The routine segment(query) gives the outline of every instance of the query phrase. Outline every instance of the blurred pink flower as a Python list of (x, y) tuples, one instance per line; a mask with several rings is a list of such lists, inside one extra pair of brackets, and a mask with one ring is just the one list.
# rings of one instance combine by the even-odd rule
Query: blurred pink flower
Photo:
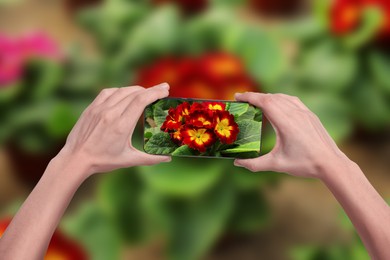
[(14, 40), (4, 35), (0, 35), (0, 87), (4, 86), (19, 79), (22, 73), (23, 62), (23, 58), (17, 44), (16, 45)]
[(31, 59), (50, 59), (59, 61), (63, 58), (59, 48), (56, 42), (44, 33), (39, 32), (37, 33), (29, 34), (16, 39), (0, 33), (0, 87), (4, 87), (22, 78), (24, 65)]

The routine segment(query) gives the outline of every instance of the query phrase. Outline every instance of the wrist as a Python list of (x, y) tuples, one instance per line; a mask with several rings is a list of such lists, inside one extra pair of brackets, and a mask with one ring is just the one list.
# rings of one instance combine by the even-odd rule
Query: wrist
[(84, 155), (80, 153), (76, 153), (68, 151), (65, 146), (50, 162), (48, 166), (56, 169), (57, 174), (65, 175), (64, 177), (73, 179), (77, 181), (82, 182), (92, 174), (91, 165), (90, 160)]
[(351, 173), (356, 173), (356, 168), (359, 168), (359, 166), (345, 155), (341, 153), (340, 155), (336, 155), (327, 159), (319, 166), (320, 178), (325, 184), (331, 183), (335, 181), (341, 181), (349, 178)]

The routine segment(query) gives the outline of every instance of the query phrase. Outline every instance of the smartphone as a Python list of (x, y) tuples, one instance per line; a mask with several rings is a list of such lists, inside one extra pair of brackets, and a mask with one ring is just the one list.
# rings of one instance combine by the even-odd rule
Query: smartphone
[(145, 108), (144, 115), (144, 151), (149, 154), (191, 157), (243, 158), (254, 158), (260, 156), (263, 115), (260, 109), (246, 102), (179, 98), (165, 98), (156, 101)]

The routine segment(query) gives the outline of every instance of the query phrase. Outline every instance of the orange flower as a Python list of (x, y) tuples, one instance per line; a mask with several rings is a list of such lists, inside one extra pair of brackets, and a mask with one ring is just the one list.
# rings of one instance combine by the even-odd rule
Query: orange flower
[(183, 129), (181, 133), (183, 137), (183, 144), (187, 144), (190, 148), (195, 149), (201, 152), (205, 152), (207, 147), (211, 146), (215, 141), (216, 140), (215, 135), (212, 131), (205, 128), (196, 128), (188, 127), (188, 126)]
[(218, 136), (222, 143), (230, 144), (234, 142), (237, 138), (238, 132), (239, 134), (239, 129), (237, 124), (234, 120), (234, 116), (232, 115), (227, 111), (216, 111), (215, 114), (215, 122), (214, 131), (217, 136)]
[(171, 133), (170, 134), (172, 141), (174, 141), (176, 144), (181, 145), (182, 143), (183, 138), (181, 132), (183, 128), (183, 126), (180, 126), (178, 129)]
[[(56, 230), (53, 235), (46, 253), (44, 260), (59, 260), (57, 259), (66, 260), (83, 260), (87, 259), (87, 256), (78, 244), (66, 237), (60, 232)], [(5, 218), (0, 221), (0, 238), (11, 221), (11, 218)]]

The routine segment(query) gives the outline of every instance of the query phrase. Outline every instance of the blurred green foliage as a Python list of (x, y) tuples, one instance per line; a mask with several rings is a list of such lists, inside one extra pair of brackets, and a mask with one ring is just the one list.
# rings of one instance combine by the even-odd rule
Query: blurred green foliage
[[(83, 72), (74, 68), (81, 57), (74, 57), (62, 62), (47, 60), (38, 58), (30, 61), (26, 66), (24, 76), (11, 86), (3, 87), (0, 91), (0, 117), (2, 120), (2, 126), (0, 132), (0, 144), (11, 144), (28, 153), (44, 153), (63, 142), (82, 112), (96, 94), (98, 86), (96, 80), (89, 83), (75, 78)], [(92, 74), (98, 74), (95, 69)]]

